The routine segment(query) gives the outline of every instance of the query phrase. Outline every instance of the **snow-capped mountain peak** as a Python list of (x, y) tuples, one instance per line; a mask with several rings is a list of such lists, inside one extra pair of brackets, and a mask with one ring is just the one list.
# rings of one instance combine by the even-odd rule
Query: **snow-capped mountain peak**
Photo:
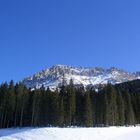
[(83, 67), (73, 67), (65, 65), (62, 65), (58, 64), (60, 65), (55, 65), (50, 68), (41, 71), (41, 72), (34, 74), (34, 75), (24, 79), (23, 81), (26, 86), (29, 87), (34, 88), (34, 87), (38, 88), (42, 87), (42, 85), (46, 88), (50, 87), (50, 88), (54, 89), (60, 86), (63, 80), (65, 79), (66, 84), (70, 84), (69, 83), (72, 78), (74, 84), (77, 85), (81, 85), (85, 86), (85, 87), (90, 85), (92, 86), (102, 84), (112, 83), (113, 84), (120, 83), (133, 80), (136, 79), (138, 79), (138, 77), (136, 74), (132, 73), (113, 67), (109, 69), (100, 68), (100, 67), (89, 68)]

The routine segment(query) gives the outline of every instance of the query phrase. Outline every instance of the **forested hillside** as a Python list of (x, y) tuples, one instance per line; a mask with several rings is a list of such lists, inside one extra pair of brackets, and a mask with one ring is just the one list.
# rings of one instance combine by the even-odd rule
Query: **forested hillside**
[(21, 83), (15, 84), (12, 80), (9, 85), (8, 83), (1, 84), (0, 89), (0, 128), (16, 127), (35, 126), (33, 127), (40, 126), (58, 126), (62, 127), (73, 126), (91, 127), (104, 126), (116, 126), (131, 125), (140, 124), (140, 80), (137, 80), (120, 84), (114, 86), (109, 84), (102, 88), (98, 90), (98, 93), (94, 88), (84, 89), (84, 87), (75, 87), (71, 79), (69, 86), (63, 86), (59, 89), (52, 91), (48, 88), (46, 91), (43, 86), (42, 88), (33, 90), (26, 88), (26, 86)]

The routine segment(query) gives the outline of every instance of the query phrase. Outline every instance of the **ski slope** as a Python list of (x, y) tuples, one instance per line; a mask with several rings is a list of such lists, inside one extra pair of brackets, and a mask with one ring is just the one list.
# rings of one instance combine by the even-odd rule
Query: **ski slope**
[(140, 127), (107, 127), (105, 128), (26, 128), (18, 129), (20, 128), (6, 129), (1, 129), (0, 132), (0, 140), (139, 140), (140, 138)]

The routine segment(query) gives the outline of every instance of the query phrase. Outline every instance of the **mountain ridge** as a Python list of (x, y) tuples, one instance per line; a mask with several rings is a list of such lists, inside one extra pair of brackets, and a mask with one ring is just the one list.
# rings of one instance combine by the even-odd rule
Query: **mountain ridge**
[(137, 79), (139, 79), (140, 75), (140, 73), (139, 72), (133, 73), (128, 72), (122, 69), (121, 69), (114, 67), (107, 69), (100, 67), (74, 67), (66, 65), (59, 64), (57, 65), (53, 65), (52, 67), (42, 70), (42, 71), (35, 74), (24, 79), (23, 78), (23, 82), (27, 87), (34, 88), (38, 88), (42, 87), (42, 85), (47, 89), (48, 87), (52, 89), (56, 89), (58, 87), (62, 84), (63, 80), (65, 80), (66, 84), (70, 84), (69, 83), (72, 78), (74, 84), (77, 85), (82, 85), (85, 87), (90, 85), (93, 86), (101, 84), (105, 84), (109, 83), (114, 84), (121, 83), (134, 80)]

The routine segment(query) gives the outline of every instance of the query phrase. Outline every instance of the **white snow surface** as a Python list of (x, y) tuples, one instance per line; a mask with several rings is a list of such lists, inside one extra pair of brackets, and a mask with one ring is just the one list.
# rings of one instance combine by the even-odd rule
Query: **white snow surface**
[(103, 128), (24, 128), (20, 129), (18, 128), (4, 129), (0, 129), (0, 140), (139, 140), (140, 138), (140, 127), (107, 127)]

